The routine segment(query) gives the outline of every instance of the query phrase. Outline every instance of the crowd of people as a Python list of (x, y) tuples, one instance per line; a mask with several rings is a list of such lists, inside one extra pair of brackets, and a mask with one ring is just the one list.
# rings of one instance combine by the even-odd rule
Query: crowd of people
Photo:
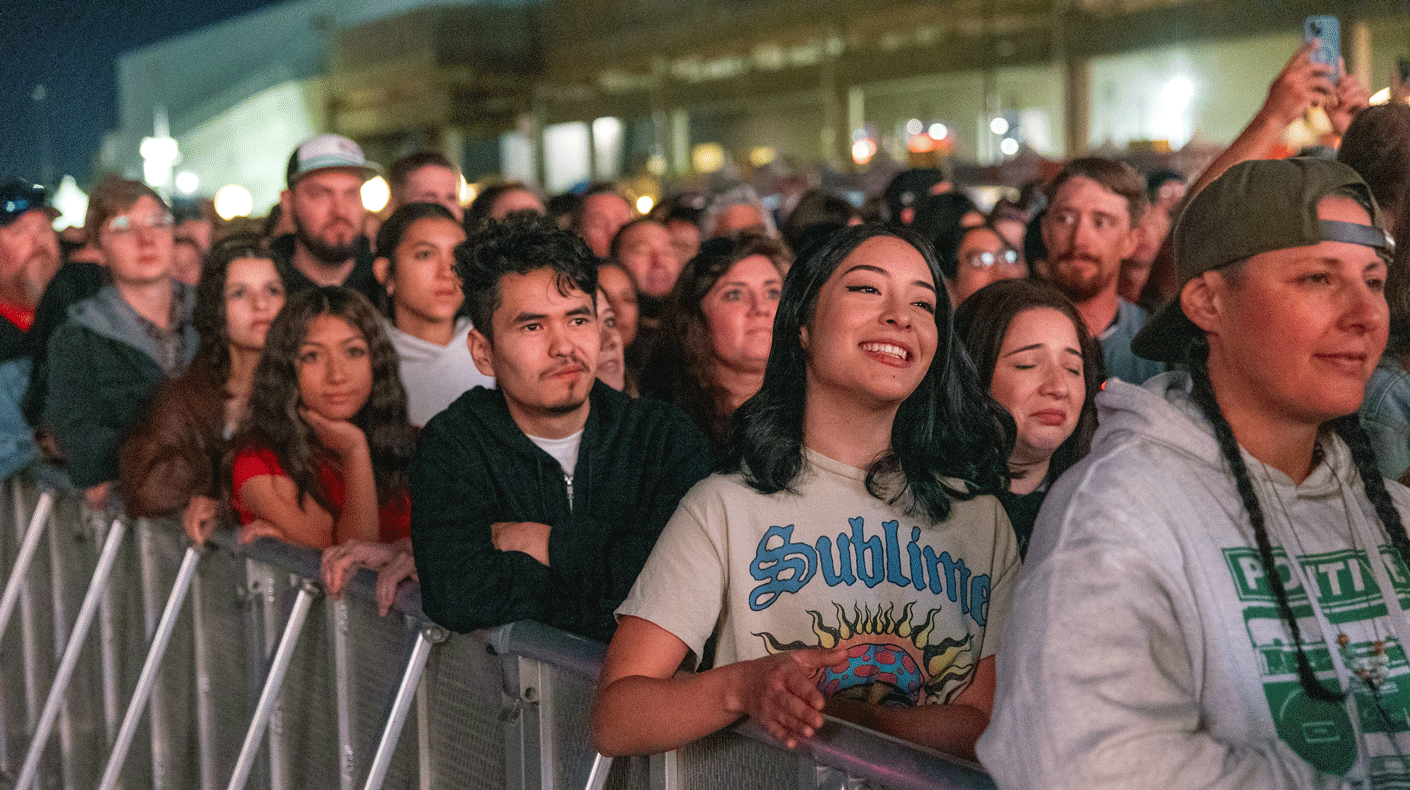
[[(179, 519), (194, 542), (229, 524), (244, 542), (269, 537), (322, 551), (324, 584), (336, 596), (356, 567), (372, 568), (384, 614), (403, 581), (417, 579), (426, 616), (459, 632), (530, 618), (608, 644), (591, 721), (595, 747), (606, 755), (668, 751), (750, 716), (790, 748), (834, 716), (983, 764), (1003, 787), (1383, 787), (1410, 783), (1410, 617), (1410, 473), (1410, 248), (1392, 237), (1410, 224), (1410, 105), (1368, 106), (1365, 88), (1309, 59), (1309, 47), (1292, 56), (1244, 134), (1191, 183), (1175, 172), (1142, 175), (1114, 158), (1074, 158), (1052, 179), (985, 211), (937, 169), (906, 170), (865, 209), (819, 189), (772, 209), (747, 185), (668, 198), (642, 218), (610, 183), (546, 200), (526, 183), (495, 184), (462, 207), (456, 164), (436, 153), (414, 152), (387, 168), (393, 203), (383, 218), (363, 211), (359, 188), (380, 170), (351, 139), (327, 133), (303, 142), (288, 159), (285, 190), (264, 234), (221, 235), (183, 217), (143, 183), (111, 177), (94, 188), (81, 240), (62, 252), (43, 189), (18, 181), (0, 188), (0, 473), (38, 462), (61, 468), (92, 508)], [(1321, 104), (1341, 137), (1333, 158), (1263, 159), (1272, 131)]]

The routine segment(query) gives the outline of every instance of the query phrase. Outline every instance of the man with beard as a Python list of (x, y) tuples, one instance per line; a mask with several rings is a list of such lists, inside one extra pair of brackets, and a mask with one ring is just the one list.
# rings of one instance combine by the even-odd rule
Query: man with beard
[(468, 343), (478, 369), (497, 380), (497, 389), (472, 389), (430, 420), (420, 435), (411, 471), (412, 539), (424, 610), (438, 624), (462, 632), (529, 618), (603, 642), (615, 629), (614, 610), (626, 596), (663, 527), (687, 489), (708, 474), (709, 450), (702, 435), (677, 407), (658, 401), (634, 400), (596, 381), (600, 334), (595, 308), (597, 261), (580, 237), (536, 217), (497, 222), (456, 250), (456, 263), (473, 326)]
[(1048, 252), (1046, 269), (1049, 279), (1073, 301), (1091, 332), (1101, 341), (1107, 376), (1138, 384), (1165, 369), (1163, 364), (1141, 359), (1130, 351), (1131, 340), (1148, 319), (1146, 311), (1117, 294), (1122, 260), (1133, 254), (1138, 239), (1134, 231), (1145, 207), (1145, 181), (1127, 164), (1114, 160), (1092, 157), (1071, 160), (1046, 188), (1049, 205), (1041, 221), (1041, 233)]
[(297, 147), (289, 159), (286, 174), (288, 188), (281, 193), (280, 204), (283, 214), (292, 219), (295, 233), (278, 238), (272, 245), (273, 257), (282, 267), (289, 296), (313, 286), (344, 285), (362, 293), (378, 305), (382, 298), (381, 289), (373, 273), (373, 256), (368, 241), (361, 233), (365, 211), (361, 200), (361, 186), (380, 171), (377, 165), (366, 160), (360, 146), (348, 138), (334, 134), (322, 134), (306, 140)]
[(47, 205), (44, 187), (16, 180), (0, 186), (0, 320), (0, 359), (7, 359), (23, 353), (25, 334), (34, 320), (36, 304), (41, 292), (60, 266), (60, 249), (57, 235), (50, 224), (58, 212)]

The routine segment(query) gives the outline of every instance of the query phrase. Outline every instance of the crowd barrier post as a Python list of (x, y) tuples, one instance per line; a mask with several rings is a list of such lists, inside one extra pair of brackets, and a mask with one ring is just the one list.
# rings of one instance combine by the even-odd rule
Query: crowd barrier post
[(334, 698), (337, 735), (339, 790), (354, 790), (355, 773), (355, 746), (353, 728), (353, 712), (355, 705), (353, 695), (351, 650), (349, 643), (348, 603), (341, 599), (327, 601), (327, 608), (332, 645)]
[[(7, 587), (12, 583), (17, 585), (17, 606), (20, 616), (20, 649), (23, 657), (24, 673), (24, 733), (32, 733), (37, 725), (42, 707), (43, 693), (40, 669), (49, 655), (42, 645), (41, 624), (48, 620), (40, 613), (42, 593), (28, 582), (29, 566), (33, 562), (41, 535), (50, 523), (50, 515), (57, 493), (48, 489), (40, 495), (48, 494), (45, 518), (38, 520), (26, 518), (24, 484), (15, 478), (12, 487), (16, 533), (22, 528), (25, 532), (19, 535), (23, 552), (23, 542), (30, 538), (34, 544), (22, 576), (16, 563), (15, 577), (7, 581)], [(10, 759), (7, 748), (6, 769), (12, 771)], [(37, 502), (35, 516), (39, 512)]]
[(39, 763), (74, 671), (86, 637), (114, 566), (126, 531), (125, 521), (115, 517), (110, 527), (95, 571), (80, 609), (77, 620), (67, 639), (55, 678), (36, 726), (34, 734), (14, 790), (31, 790), (37, 777)]
[(586, 784), (585, 790), (604, 790), (613, 761), (612, 758), (606, 757), (599, 753), (595, 753)]
[[(226, 790), (241, 790), (245, 785), (255, 761), (257, 750), (274, 713), (282, 684), (294, 654), (294, 650), (313, 601), (321, 593), (315, 581), (304, 579), (301, 584), (285, 628), (279, 642), (234, 771)], [(284, 784), (282, 766), (271, 765), (271, 784), (278, 789)], [(275, 762), (274, 748), (271, 748), (271, 763)], [(272, 599), (272, 590), (265, 594)], [(271, 739), (272, 746), (277, 739)]]
[[(0, 635), (4, 634), (19, 598), (41, 538), (47, 524), (56, 493), (46, 488), (41, 493), (23, 535), (17, 557), (0, 599)], [(12, 484), (13, 500), (17, 525), (26, 522), (22, 515), (24, 505), (19, 484)]]
[[(154, 686), (158, 669), (164, 657), (172, 633), (194, 577), (201, 553), (197, 547), (193, 546), (186, 550), (177, 578), (160, 620), (152, 637), (151, 646), (136, 687), (120, 727), (99, 785), (99, 790), (111, 790), (117, 786), (121, 769)], [(153, 739), (153, 751), (163, 749), (165, 745), (159, 737)]]
[[(421, 680), (433, 647), (447, 639), (447, 632), (438, 626), (426, 625), (418, 633), (406, 669), (398, 686), (388, 718), (371, 761), (363, 790), (380, 790), (413, 700), (420, 700), (423, 709), (425, 705), (425, 696), (422, 690)], [(420, 772), (423, 786), (429, 785), (429, 753), (423, 753)], [(429, 743), (424, 737), (419, 740), (423, 743)]]

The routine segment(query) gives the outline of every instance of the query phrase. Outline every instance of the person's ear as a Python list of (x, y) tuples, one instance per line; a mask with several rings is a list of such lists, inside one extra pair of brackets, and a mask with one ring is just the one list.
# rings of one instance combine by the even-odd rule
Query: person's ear
[(373, 272), (376, 279), (383, 287), (386, 292), (389, 296), (393, 295), (394, 287), (394, 281), (389, 279), (390, 265), (390, 259), (380, 256), (374, 259), (373, 266)]
[(799, 338), (800, 346), (805, 352), (808, 348), (809, 340), (809, 332), (808, 327), (805, 325), (799, 328)]
[(490, 340), (477, 329), (472, 329), (467, 336), (467, 343), (469, 351), (477, 369), (486, 376), (496, 377), (493, 364), (492, 344)]
[(280, 192), (280, 205), (282, 214), (291, 224), (294, 220), (292, 200), (293, 201), (292, 189), (285, 189)]
[(1181, 308), (1190, 321), (1206, 333), (1219, 334), (1222, 321), (1223, 298), (1226, 282), (1219, 272), (1211, 271), (1200, 274), (1185, 284), (1179, 295)]

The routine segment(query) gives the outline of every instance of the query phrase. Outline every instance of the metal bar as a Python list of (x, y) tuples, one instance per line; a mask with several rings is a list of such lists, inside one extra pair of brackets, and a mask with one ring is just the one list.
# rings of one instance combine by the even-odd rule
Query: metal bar
[[(147, 519), (137, 519), (137, 530), (144, 633), (150, 643), (154, 645), (172, 596), (176, 594), (188, 557), (184, 555), (169, 592), (163, 585), (165, 568), (159, 536), (160, 529)], [(147, 710), (151, 747), (152, 790), (166, 790), (173, 786), (173, 755), (178, 749), (173, 736), (172, 708), (169, 697), (174, 691), (170, 685), (159, 681), (154, 674), (158, 668), (154, 667), (150, 691), (143, 703)], [(175, 619), (179, 614), (195, 577), (194, 566), (181, 594), (183, 599), (172, 614), (173, 624), (166, 637), (168, 643), (175, 630)], [(159, 667), (170, 647), (167, 643), (157, 661)], [(198, 557), (204, 555), (204, 551), (197, 550)], [(136, 688), (142, 688), (140, 676)]]
[(372, 760), (363, 790), (379, 790), (390, 766), (392, 757), (413, 700), (419, 696), (420, 682), (434, 644), (444, 641), (447, 632), (433, 625), (420, 631), (414, 644), (407, 666), (393, 702), (392, 708)]
[[(247, 781), (256, 756), (256, 752), (272, 713), (280, 690), (293, 656), (295, 646), (314, 599), (318, 593), (316, 584), (306, 580), (300, 588), (276, 652), (232, 776), (226, 790), (241, 790)], [(28, 790), (17, 786), (16, 790)]]
[[(12, 573), (7, 581), (3, 594), (0, 598), (0, 637), (4, 634), (16, 604), (30, 565), (36, 552), (54, 502), (54, 492), (46, 489), (41, 494), (30, 519), (21, 544)], [(18, 509), (19, 492), (15, 491)]]
[(212, 655), (214, 636), (205, 614), (206, 610), (207, 582), (204, 574), (197, 574), (194, 580), (192, 593), (193, 605), (192, 619), (195, 673), (196, 682), (195, 697), (197, 738), (201, 790), (218, 790), (217, 764), (218, 722), (219, 718), (214, 701)]
[(683, 760), (679, 750), (672, 750), (664, 753), (652, 755), (648, 758), (649, 766), (648, 786), (650, 790), (682, 790), (683, 782), (681, 764)]
[(430, 694), (427, 683), (418, 684), (416, 695), (417, 721), (418, 790), (431, 790), (435, 785), (433, 773), (433, 756), (431, 746), (431, 715), (429, 699)]
[(336, 723), (338, 747), (339, 790), (353, 790), (355, 783), (353, 716), (353, 671), (348, 640), (348, 608), (345, 600), (333, 600), (328, 608), (333, 657), (333, 679)]
[(111, 790), (118, 784), (120, 772), (136, 732), (138, 724), (155, 684), (157, 672), (164, 656), (181, 609), (191, 585), (200, 556), (199, 550), (193, 545), (186, 551), (170, 596), (159, 622), (134, 693), (122, 722), (99, 785), (99, 790)]
[(62, 658), (14, 790), (30, 790), (36, 779), (40, 760), (87, 634), (121, 546), (126, 528), (121, 518), (114, 520), (108, 534), (96, 569), (80, 609), (77, 621), (65, 647)]
[(604, 756), (599, 753), (594, 753), (594, 758), (584, 790), (604, 790), (613, 759)]
[[(103, 719), (108, 744), (113, 742), (119, 727), (122, 689), (122, 662), (124, 654), (118, 622), (118, 610), (123, 593), (112, 585), (105, 585), (100, 599), (98, 613), (99, 637), (99, 653), (102, 687)], [(125, 569), (119, 570), (115, 566), (120, 584)]]

